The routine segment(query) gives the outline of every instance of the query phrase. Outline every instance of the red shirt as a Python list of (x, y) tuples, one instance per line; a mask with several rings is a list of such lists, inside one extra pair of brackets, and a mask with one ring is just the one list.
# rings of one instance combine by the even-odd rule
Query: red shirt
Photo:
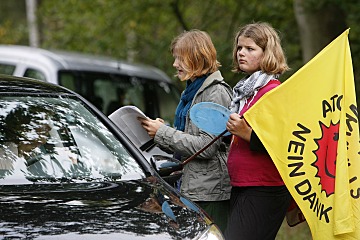
[[(279, 186), (284, 185), (284, 183), (272, 160), (268, 154), (264, 152), (260, 152), (250, 151), (250, 143), (236, 136), (233, 135), (228, 156), (228, 170), (232, 186), (242, 187), (243, 186)], [(271, 80), (270, 82), (260, 89), (253, 99), (249, 98), (246, 104), (240, 113), (241, 116), (267, 92), (281, 84), (278, 80)]]

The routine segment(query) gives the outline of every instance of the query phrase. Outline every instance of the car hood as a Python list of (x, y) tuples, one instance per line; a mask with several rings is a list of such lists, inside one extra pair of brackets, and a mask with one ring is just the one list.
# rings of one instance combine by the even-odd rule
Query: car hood
[(37, 239), (100, 239), (151, 239), (190, 239), (195, 237), (206, 229), (211, 222), (203, 212), (192, 203), (181, 197), (178, 193), (155, 177), (150, 177), (143, 180), (69, 183), (40, 183), (9, 185), (0, 185), (0, 206), (1, 210), (0, 221), (0, 235), (6, 238)]

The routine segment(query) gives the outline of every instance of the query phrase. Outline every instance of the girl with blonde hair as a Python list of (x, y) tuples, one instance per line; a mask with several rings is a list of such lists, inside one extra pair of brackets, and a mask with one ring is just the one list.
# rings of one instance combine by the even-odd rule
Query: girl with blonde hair
[(281, 47), (280, 39), (276, 31), (267, 23), (254, 23), (243, 26), (235, 36), (233, 55), (234, 72), (246, 74), (233, 88), (233, 99), (230, 106), (232, 113), (227, 123), (227, 129), (233, 135), (228, 156), (228, 167), (232, 188), (230, 202), (230, 215), (225, 236), (226, 240), (245, 239), (274, 239), (282, 223), (291, 200), (291, 196), (273, 162), (255, 133), (242, 116), (249, 109), (265, 94), (280, 84), (278, 77), (288, 69), (285, 56)]

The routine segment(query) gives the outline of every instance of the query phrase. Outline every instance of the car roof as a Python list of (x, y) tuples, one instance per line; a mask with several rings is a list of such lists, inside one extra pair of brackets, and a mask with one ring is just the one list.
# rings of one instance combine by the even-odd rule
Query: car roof
[(0, 45), (0, 55), (7, 58), (15, 58), (23, 60), (28, 60), (35, 59), (39, 61), (49, 62), (59, 70), (75, 70), (98, 72), (105, 72), (117, 74), (123, 74), (132, 76), (148, 78), (159, 81), (171, 82), (171, 80), (164, 72), (157, 68), (147, 65), (135, 63), (131, 63), (113, 58), (109, 57), (88, 54), (68, 51), (54, 50), (49, 50), (27, 46), (15, 45)]
[(39, 93), (46, 94), (65, 94), (78, 95), (73, 92), (59, 85), (54, 84), (35, 79), (26, 78), (0, 74), (0, 93), (26, 93), (33, 94), (31, 93), (41, 94)]

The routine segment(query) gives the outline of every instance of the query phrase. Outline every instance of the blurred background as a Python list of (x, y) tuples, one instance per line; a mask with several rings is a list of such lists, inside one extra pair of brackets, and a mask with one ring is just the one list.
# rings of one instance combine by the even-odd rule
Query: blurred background
[[(253, 0), (206, 0), (202, 1), (186, 0), (74, 0), (1, 0), (0, 7), (0, 44), (8, 44), (27, 45), (49, 49), (68, 50), (109, 56), (135, 63), (145, 63), (159, 68), (168, 74), (180, 89), (186, 87), (174, 77), (173, 58), (168, 49), (173, 38), (185, 30), (196, 29), (207, 31), (212, 38), (218, 52), (218, 59), (222, 64), (221, 70), (226, 81), (233, 87), (241, 76), (231, 73), (232, 51), (234, 35), (241, 26), (250, 22), (263, 21), (268, 22), (279, 31), (291, 71), (283, 75), (280, 80), (284, 81), (312, 58), (328, 44), (349, 27), (350, 29), (349, 39), (352, 56), (357, 94), (360, 90), (359, 74), (360, 52), (360, 13), (360, 1), (354, 0), (279, 0), (275, 1)], [(311, 239), (311, 235), (305, 222), (293, 228), (289, 228), (285, 223), (278, 235), (277, 239)]]
[(360, 21), (360, 2), (355, 0), (279, 0), (275, 1), (253, 0), (196, 0), (94, 0), (90, 1), (82, 0), (2, 0), (0, 6), (0, 44), (10, 44), (27, 45), (50, 49), (56, 49), (76, 51), (105, 55), (133, 62), (149, 64), (159, 68), (166, 72), (180, 88), (184, 88), (173, 76), (175, 72), (172, 66), (173, 59), (169, 51), (171, 40), (182, 31), (196, 28), (208, 32), (213, 40), (218, 52), (218, 58), (222, 65), (221, 69), (226, 81), (233, 86), (241, 77), (231, 72), (231, 66), (232, 48), (234, 35), (240, 26), (255, 21), (264, 21), (268, 22), (279, 31), (289, 64), (292, 70), (282, 77), (282, 82), (286, 79), (313, 57), (322, 49), (345, 30), (351, 28), (349, 37), (358, 92), (360, 87), (358, 69), (360, 58), (360, 42), (359, 38), (360, 26), (357, 26)]

